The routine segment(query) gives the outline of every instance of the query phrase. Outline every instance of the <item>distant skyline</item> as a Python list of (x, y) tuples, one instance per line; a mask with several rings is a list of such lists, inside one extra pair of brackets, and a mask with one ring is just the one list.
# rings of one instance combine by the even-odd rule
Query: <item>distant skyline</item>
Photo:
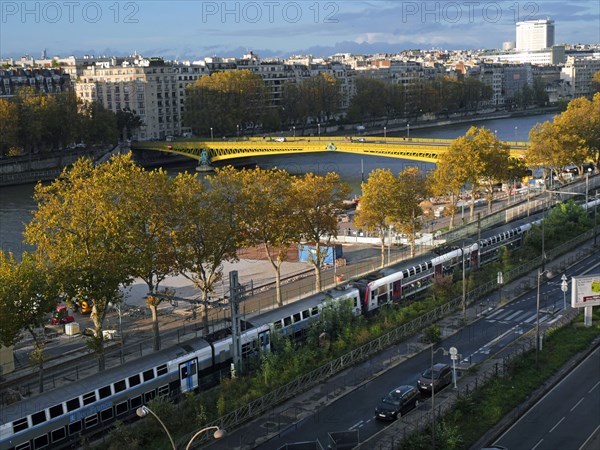
[(500, 49), (503, 41), (514, 41), (516, 21), (551, 17), (556, 23), (556, 44), (600, 43), (600, 2), (592, 0), (574, 0), (568, 1), (540, 0), (536, 2), (468, 0), (462, 1), (441, 0), (437, 1), (269, 1), (163, 1), (153, 0), (131, 1), (48, 1), (28, 2), (0, 0), (0, 58), (19, 58), (27, 53), (38, 59), (45, 48), (48, 57), (90, 54), (125, 56), (136, 52), (145, 56), (162, 56), (168, 59), (201, 59), (208, 56), (240, 56), (250, 50), (264, 58), (310, 53), (320, 58), (340, 52), (363, 53), (393, 53), (408, 49)]

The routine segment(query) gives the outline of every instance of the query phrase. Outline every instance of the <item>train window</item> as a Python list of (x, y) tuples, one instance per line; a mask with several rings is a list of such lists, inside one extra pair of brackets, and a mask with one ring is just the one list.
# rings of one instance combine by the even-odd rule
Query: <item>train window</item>
[(55, 418), (60, 416), (64, 413), (62, 404), (61, 404), (50, 407), (49, 409), (50, 419)]
[(115, 393), (121, 392), (125, 390), (126, 388), (126, 384), (125, 380), (121, 380), (115, 383), (114, 384), (114, 389)]
[(102, 423), (108, 421), (113, 418), (113, 411), (112, 406), (101, 411), (100, 415)]
[(53, 443), (63, 440), (66, 436), (66, 432), (65, 427), (61, 427), (51, 432), (51, 438)]
[(80, 408), (80, 400), (77, 396), (76, 398), (69, 400), (66, 403), (67, 411), (70, 412)]
[(157, 376), (161, 376), (166, 374), (168, 373), (168, 369), (166, 364), (164, 364), (162, 365), (157, 367)]
[(44, 434), (40, 436), (36, 438), (35, 438), (33, 442), (35, 450), (44, 448), (48, 446), (48, 434)]
[(102, 399), (106, 398), (112, 395), (111, 387), (110, 385), (102, 387), (98, 390), (99, 398)]
[(295, 323), (301, 321), (301, 314), (299, 313), (297, 313), (293, 315), (293, 322)]
[(148, 370), (143, 372), (143, 376), (144, 382), (146, 382), (152, 380), (154, 377), (154, 373), (153, 369)]
[(46, 415), (45, 410), (31, 415), (32, 426), (38, 425), (46, 421)]
[(84, 419), (85, 424), (85, 428), (88, 429), (93, 427), (98, 424), (98, 414), (94, 414), (90, 416), (89, 416)]
[(91, 392), (90, 392), (83, 395), (83, 403), (84, 405), (88, 405), (95, 402), (96, 400), (96, 395), (95, 391)]
[(158, 396), (167, 396), (169, 392), (169, 386), (168, 384), (158, 388)]
[(311, 312), (311, 316), (314, 316), (319, 314), (319, 310), (317, 306), (316, 306), (312, 308)]
[(310, 310), (304, 310), (302, 313), (302, 319), (306, 319), (310, 317)]
[(14, 433), (16, 433), (24, 430), (28, 428), (28, 423), (27, 418), (23, 418), (13, 422), (13, 429)]
[(156, 391), (154, 390), (150, 391), (149, 391), (144, 394), (144, 399), (145, 403), (147, 403), (154, 399), (156, 396)]
[(286, 326), (286, 327), (290, 325), (291, 325), (292, 321), (291, 317), (286, 317), (282, 320), (284, 320), (284, 326)]
[(68, 427), (69, 435), (72, 436), (77, 434), (81, 432), (82, 428), (82, 424), (81, 420), (77, 421), (69, 424)]
[(134, 409), (142, 405), (142, 396), (138, 396), (133, 398), (130, 400), (130, 405), (131, 409)]
[(141, 383), (139, 374), (136, 374), (136, 375), (129, 377), (129, 386), (132, 387), (139, 385)]
[(180, 369), (180, 379), (182, 380), (188, 378), (188, 368), (186, 365), (182, 365)]
[(128, 406), (127, 401), (120, 403), (115, 406), (116, 415), (118, 416), (124, 414), (128, 411)]
[(31, 449), (30, 444), (31, 443), (27, 442), (26, 443), (18, 445), (15, 448), (15, 450), (29, 450)]
[(274, 322), (274, 329), (276, 329), (277, 330), (282, 328), (283, 326), (282, 321), (280, 320), (276, 320), (278, 321)]

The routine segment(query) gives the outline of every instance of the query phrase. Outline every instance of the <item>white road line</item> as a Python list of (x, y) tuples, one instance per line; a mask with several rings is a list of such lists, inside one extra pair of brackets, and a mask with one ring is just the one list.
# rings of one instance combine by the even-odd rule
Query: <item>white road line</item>
[(531, 312), (526, 312), (524, 313), (518, 317), (513, 320), (517, 322), (522, 322), (524, 318), (528, 316), (530, 313)]
[(590, 393), (597, 387), (598, 387), (599, 384), (600, 386), (600, 381), (599, 381), (587, 392)]
[(496, 311), (488, 316), (487, 317), (488, 319), (497, 315), (506, 311), (504, 309), (500, 309)]
[(503, 318), (503, 320), (511, 320), (515, 317), (523, 313), (523, 311), (521, 310), (517, 310), (516, 312), (512, 314), (507, 317)]
[(526, 323), (531, 323), (534, 319), (535, 321), (536, 316), (535, 312), (531, 317), (523, 321)]
[(560, 317), (557, 317), (548, 322), (548, 324), (552, 324), (560, 319)]
[(564, 416), (555, 424), (556, 425), (549, 430), (550, 433), (554, 431), (554, 430), (565, 418)]
[(586, 440), (578, 450), (583, 450), (587, 445), (592, 438), (593, 438), (600, 427), (600, 425), (598, 425), (595, 429), (589, 436)]
[(584, 399), (585, 398), (581, 398), (570, 410), (572, 412)]
[(534, 447), (533, 446), (531, 450), (535, 450), (541, 443), (543, 441), (543, 437), (542, 439), (540, 439)]
[(361, 420), (349, 428), (350, 432), (351, 431), (355, 428), (361, 426), (361, 425), (363, 422), (363, 420)]

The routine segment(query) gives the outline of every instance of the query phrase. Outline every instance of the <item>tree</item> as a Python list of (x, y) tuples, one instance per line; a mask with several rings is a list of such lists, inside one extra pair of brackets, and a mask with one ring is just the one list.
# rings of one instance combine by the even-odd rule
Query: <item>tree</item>
[(489, 130), (483, 129), (477, 134), (476, 139), (480, 155), (479, 159), (481, 163), (479, 181), (484, 193), (488, 206), (488, 212), (492, 212), (492, 205), (495, 192), (496, 186), (507, 178), (509, 165), (510, 151), (509, 145), (504, 143), (498, 139), (496, 135)]
[(356, 93), (351, 100), (347, 115), (349, 120), (358, 121), (362, 122), (370, 119), (374, 119), (383, 116), (386, 111), (386, 100), (387, 102), (386, 89), (387, 85), (384, 81), (366, 77), (358, 77), (355, 82), (356, 86)]
[(129, 108), (125, 108), (116, 112), (116, 122), (118, 133), (118, 137), (123, 140), (130, 139), (136, 130), (140, 128), (144, 124), (141, 120), (140, 116), (137, 115), (135, 111), (131, 111)]
[(283, 307), (283, 301), (281, 297), (281, 265), (286, 260), (289, 247), (299, 240), (298, 222), (294, 205), (294, 198), (292, 194), (292, 177), (284, 170), (263, 170), (258, 168), (251, 171), (241, 171), (246, 207), (244, 213), (244, 220), (246, 240), (249, 245), (260, 245), (264, 247), (268, 259), (275, 271), (276, 277), (276, 296), (278, 305)]
[(597, 167), (600, 165), (600, 93), (596, 93), (591, 101), (583, 97), (578, 98), (570, 101), (566, 110), (554, 120), (561, 132), (573, 137), (578, 143), (579, 149), (587, 153), (587, 157), (593, 161)]
[(52, 272), (36, 254), (26, 252), (22, 254), (21, 261), (17, 261), (12, 253), (6, 254), (0, 250), (0, 343), (7, 346), (12, 345), (19, 340), (21, 331), (26, 330), (31, 336), (34, 342), (34, 349), (30, 355), (38, 367), (40, 393), (44, 391), (43, 374), (45, 338), (36, 331), (47, 323), (47, 316), (54, 311), (59, 298), (56, 284), (52, 276)]
[(91, 318), (94, 324), (94, 336), (90, 338), (89, 345), (97, 354), (100, 371), (105, 368), (103, 336), (103, 325), (108, 303), (120, 301), (120, 286), (131, 282), (129, 257), (123, 250), (123, 228), (119, 211), (124, 197), (122, 193), (129, 182), (128, 160), (122, 157), (114, 157), (107, 163), (97, 166), (87, 159), (79, 159), (71, 169), (65, 169), (60, 177), (48, 185), (37, 184), (33, 198), (39, 203), (32, 219), (26, 226), (25, 234), (26, 242), (36, 246), (42, 257), (48, 260), (60, 282), (61, 291), (67, 294), (68, 298), (87, 298), (93, 301)]
[(199, 182), (196, 176), (185, 173), (177, 176), (174, 181), (175, 185), (173, 202), (175, 215), (181, 219), (171, 231), (172, 244), (175, 255), (177, 271), (192, 282), (195, 287), (200, 290), (204, 331), (209, 331), (208, 310), (210, 303), (209, 296), (214, 290), (215, 284), (222, 279), (222, 262), (237, 260), (237, 249), (242, 241), (243, 213), (245, 206), (243, 199), (243, 187), (233, 168), (227, 167), (217, 171), (216, 175), (208, 177), (208, 187)]
[(400, 191), (397, 188), (398, 181), (389, 169), (377, 169), (370, 173), (367, 182), (362, 184), (362, 193), (354, 223), (359, 228), (363, 228), (371, 232), (375, 232), (379, 238), (381, 243), (381, 267), (385, 267), (385, 241), (388, 234), (391, 224), (395, 222), (397, 218), (395, 217), (396, 207), (400, 201), (399, 195)]
[(14, 102), (1, 98), (0, 99), (0, 157), (5, 156), (8, 154), (10, 148), (17, 147), (19, 142), (18, 139), (18, 128), (19, 124), (18, 107)]
[(456, 211), (456, 206), (458, 202), (462, 188), (467, 181), (466, 173), (462, 164), (462, 154), (456, 151), (448, 151), (441, 154), (438, 160), (437, 167), (430, 179), (430, 189), (434, 195), (450, 195), (450, 204), (448, 207), (450, 215), (450, 229), (454, 228), (454, 223)]
[(600, 92), (600, 70), (593, 75), (591, 85), (594, 94)]
[(158, 314), (157, 309), (163, 298), (158, 296), (160, 283), (175, 271), (175, 258), (170, 239), (170, 233), (174, 223), (177, 219), (173, 209), (173, 192), (171, 180), (166, 172), (161, 169), (149, 172), (135, 165), (130, 156), (123, 156), (124, 169), (127, 173), (128, 183), (121, 188), (122, 199), (118, 212), (123, 233), (123, 253), (130, 261), (130, 275), (142, 279), (148, 287), (147, 304), (151, 312), (154, 337), (153, 347), (155, 351), (160, 350), (160, 340)]
[(329, 173), (324, 176), (318, 176), (308, 172), (303, 177), (295, 179), (293, 183), (295, 211), (302, 239), (309, 244), (315, 246), (315, 256), (309, 260), (315, 270), (316, 291), (321, 291), (321, 270), (326, 254), (321, 246), (322, 242), (326, 245), (330, 243), (332, 237), (337, 236), (337, 218), (334, 209), (342, 207), (343, 200), (347, 198), (351, 190), (349, 185), (341, 181), (339, 175), (335, 173)]
[(248, 70), (237, 70), (233, 71), (216, 72), (199, 78), (194, 84), (187, 87), (186, 107), (183, 116), (183, 122), (199, 135), (209, 135), (211, 127), (215, 133), (234, 133), (240, 126), (242, 130), (249, 128), (253, 130), (263, 119), (270, 101), (265, 83), (261, 77)]
[(395, 206), (395, 211), (393, 215), (396, 228), (405, 234), (408, 235), (411, 247), (411, 256), (415, 256), (415, 239), (417, 230), (421, 229), (420, 217), (423, 213), (420, 204), (429, 196), (428, 183), (424, 174), (418, 168), (412, 167), (404, 170), (398, 176), (398, 181), (395, 186), (398, 191), (398, 202)]

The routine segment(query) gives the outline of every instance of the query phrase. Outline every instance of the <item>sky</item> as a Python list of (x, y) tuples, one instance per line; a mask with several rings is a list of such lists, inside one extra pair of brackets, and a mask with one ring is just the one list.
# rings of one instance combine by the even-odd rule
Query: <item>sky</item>
[(262, 58), (309, 54), (319, 57), (341, 52), (361, 53), (396, 52), (407, 49), (501, 49), (503, 41), (515, 41), (515, 23), (524, 20), (551, 18), (555, 20), (555, 43), (600, 43), (600, 0), (489, 1), (485, 0), (393, 1), (316, 0), (212, 1), (190, 0), (86, 1), (68, 0), (46, 1), (0, 1), (0, 58), (18, 58), (26, 54), (39, 58), (45, 48), (48, 56), (110, 55), (124, 56), (136, 53), (149, 57), (161, 56), (167, 59), (195, 60), (210, 56), (239, 56), (251, 50)]

